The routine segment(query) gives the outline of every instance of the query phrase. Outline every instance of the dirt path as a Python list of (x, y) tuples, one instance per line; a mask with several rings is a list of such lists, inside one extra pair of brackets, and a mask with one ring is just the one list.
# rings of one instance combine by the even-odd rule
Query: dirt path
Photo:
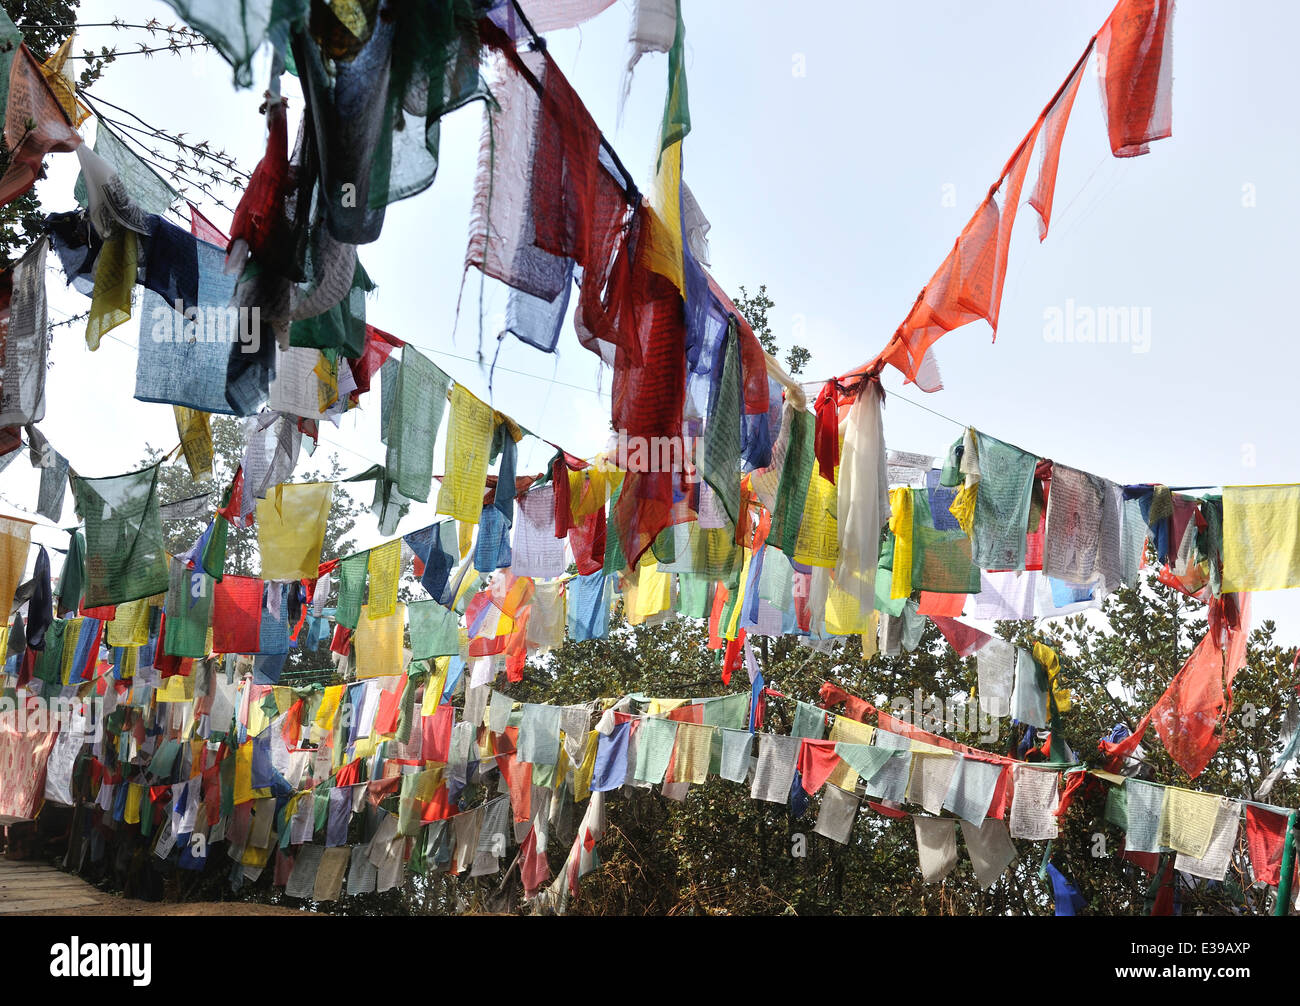
[(138, 901), (102, 892), (74, 875), (64, 873), (46, 864), (32, 861), (12, 861), (0, 857), (0, 917), (8, 915), (71, 916), (301, 916), (318, 914), (285, 907), (235, 901), (172, 903)]

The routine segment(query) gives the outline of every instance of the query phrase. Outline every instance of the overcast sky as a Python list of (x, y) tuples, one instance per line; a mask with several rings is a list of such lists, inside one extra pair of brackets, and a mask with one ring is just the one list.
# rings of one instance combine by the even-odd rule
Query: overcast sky
[[(960, 428), (913, 405), (914, 401), (1044, 456), (1120, 481), (1196, 485), (1296, 482), (1300, 471), (1292, 428), (1299, 354), (1289, 302), (1296, 280), (1298, 138), (1291, 45), (1300, 32), (1300, 8), (1288, 3), (1180, 4), (1174, 23), (1173, 136), (1134, 160), (1110, 157), (1092, 67), (1079, 93), (1063, 146), (1051, 232), (1039, 245), (1036, 215), (1022, 211), (1014, 234), (997, 343), (983, 322), (955, 332), (936, 346), (946, 390), (929, 396), (887, 374), (886, 438), (890, 447), (941, 455)], [(813, 7), (735, 0), (684, 0), (692, 132), (685, 142), (684, 175), (710, 220), (713, 272), (726, 289), (769, 287), (776, 338), (811, 350), (810, 379), (843, 372), (874, 355), (898, 325), (1008, 157), (1110, 11), (1108, 0), (1056, 4), (987, 0), (895, 4), (828, 0)], [(456, 318), (482, 109), (475, 104), (444, 119), (440, 173), (430, 191), (390, 207), (383, 235), (360, 254), (378, 288), (368, 303), (369, 321), (417, 345), (461, 383), (487, 399), (487, 374), (472, 359), (478, 352), (478, 274), (468, 277), (461, 316)], [(148, 444), (169, 449), (176, 441), (170, 407), (134, 402), (135, 322), (89, 354), (80, 325), (57, 329), (43, 431), (79, 472), (107, 476), (134, 468)], [(255, 88), (236, 91), (227, 65), (213, 54), (123, 58), (109, 68), (93, 92), (159, 125), (224, 147), (250, 170), (260, 156), (265, 134), (257, 111), (270, 62), (264, 51), (257, 60)], [(622, 0), (580, 29), (551, 33), (551, 51), (631, 170), (649, 179), (666, 81), (666, 57), (643, 58), (621, 121), (617, 113), (631, 3)], [(555, 359), (511, 341), (503, 349), (497, 374), (493, 404), (552, 441), (589, 456), (608, 436), (608, 378), (566, 325)], [(1049, 341), (1050, 322), (1085, 309), (1133, 308), (1141, 331), (1137, 342), (1095, 345)], [(374, 394), (321, 444), (353, 472), (383, 459)], [(176, 18), (164, 3), (85, 0), (83, 22)], [(1300, 643), (1300, 604), (1291, 592), (1256, 597), (1256, 617), (1277, 619), (1282, 641)], [(71, 208), (76, 157), (56, 154), (40, 191), (47, 210)], [(33, 508), (37, 479), (22, 460), (0, 477), (4, 498)], [(485, 352), (490, 360), (503, 295), (485, 290)], [(54, 318), (86, 310), (83, 297), (56, 292)], [(520, 471), (539, 471), (550, 449), (523, 445)], [(81, 45), (111, 44), (113, 31), (88, 28)], [(402, 532), (430, 522), (432, 507), (416, 507)], [(363, 546), (380, 541), (372, 522), (359, 529)], [(62, 543), (56, 531), (37, 531), (38, 541)], [(204, 206), (221, 227), (230, 214)]]

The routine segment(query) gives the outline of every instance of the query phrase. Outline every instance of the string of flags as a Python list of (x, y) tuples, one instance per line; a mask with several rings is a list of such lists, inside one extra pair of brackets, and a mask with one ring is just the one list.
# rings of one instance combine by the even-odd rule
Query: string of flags
[[(61, 693), (102, 699), (109, 732), (90, 744), (75, 729), (0, 730), (0, 816), (30, 820), (44, 799), (94, 802), (104, 819), (158, 831), (157, 848), (194, 866), (193, 835), (226, 841), (237, 883), (272, 865), (277, 883), (318, 900), (400, 881), (403, 870), (493, 873), (513, 843), (528, 896), (555, 908), (594, 864), (607, 791), (654, 784), (673, 797), (717, 774), (779, 804), (821, 791), (818, 833), (846, 842), (863, 795), (888, 811), (912, 804), (923, 876), (942, 880), (955, 862), (955, 818), (982, 883), (1002, 876), (1011, 838), (1051, 839), (1071, 794), (1098, 779), (1110, 784), (1135, 857), (1174, 850), (1185, 874), (1221, 879), (1244, 805), (1255, 876), (1272, 884), (1276, 808), (980, 752), (853, 715), (784, 738), (761, 731), (766, 688), (750, 640), (788, 634), (816, 644), (856, 635), (865, 657), (915, 648), (928, 618), (960, 656), (977, 656), (980, 709), (1059, 736), (1071, 699), (1052, 650), (1017, 650), (969, 620), (1030, 619), (1077, 611), (1137, 582), (1150, 545), (1162, 582), (1208, 605), (1210, 628), (1160, 701), (1116, 750), (1120, 766), (1151, 725), (1189, 778), (1214, 756), (1245, 652), (1250, 592), (1300, 586), (1300, 486), (1228, 486), (1195, 494), (1157, 483), (1123, 486), (970, 428), (940, 457), (887, 450), (880, 370), (888, 362), (927, 391), (940, 387), (931, 346), (945, 331), (984, 317), (995, 330), (1012, 224), (1035, 149), (1042, 158), (1030, 199), (1046, 236), (1062, 137), (1089, 57), (1096, 49), (1113, 154), (1133, 157), (1169, 133), (1170, 16), (1165, 0), (1121, 0), (1027, 134), (903, 324), (873, 363), (823, 385), (811, 405), (708, 271), (707, 220), (684, 180), (684, 142), (690, 131), (681, 0), (639, 0), (633, 11), (628, 74), (644, 52), (668, 53), (668, 81), (653, 180), (643, 195), (537, 34), (582, 22), (609, 2), (332, 3), (324, 14), (290, 2), (247, 19), (210, 0), (171, 3), (231, 61), (241, 87), (263, 42), (275, 50), (264, 113), (268, 145), (225, 233), (190, 205), (188, 229), (166, 219), (180, 198), (103, 122), (90, 149), (77, 130), (86, 116), (56, 57), (40, 65), (7, 21), (5, 136), (13, 155), (0, 184), (0, 206), (31, 189), (47, 154), (76, 153), (78, 208), (48, 215), (44, 235), (3, 276), (0, 467), (26, 447), (42, 478), (35, 512), (58, 522), (70, 484), (78, 517), (56, 582), (43, 545), (28, 576), (32, 522), (0, 517), (5, 681), (19, 709)], [(580, 343), (612, 368), (611, 445), (593, 460), (559, 449), (541, 474), (519, 472), (518, 444), (531, 431), (471, 393), (406, 341), (366, 323), (365, 297), (374, 287), (357, 250), (378, 237), (389, 205), (433, 184), (441, 115), (476, 100), (485, 108), (465, 266), (509, 287), (504, 335), (552, 353), (570, 316)], [(182, 458), (196, 482), (213, 472), (211, 415), (240, 417), (244, 444), (239, 470), (221, 495), (162, 500), (158, 466), (102, 478), (75, 471), (45, 437), (46, 269), (51, 252), (69, 286), (89, 297), (88, 350), (133, 317), (140, 325), (134, 398), (173, 406)], [(725, 682), (745, 665), (752, 689), (731, 699), (512, 707), (491, 686), (520, 679), (530, 656), (608, 634), (617, 604), (632, 626), (681, 616), (704, 621)], [(372, 407), (377, 381), (384, 462), (338, 482), (292, 483), (303, 446), (351, 409)], [(343, 557), (322, 554), (338, 487), (367, 482), (383, 544)], [(296, 690), (284, 672), (289, 653), (326, 649), (346, 684)], [(551, 884), (545, 845), (562, 814), (587, 804), (563, 870)], [(239, 575), (226, 564), (230, 529), (256, 528), (260, 573)], [(182, 555), (166, 551), (163, 522), (200, 517), (207, 527)], [(282, 74), (298, 75), (306, 105), (292, 146)], [(502, 794), (472, 808), (457, 802), (467, 785), (496, 773)], [(440, 521), (394, 538), (413, 501), (434, 503)], [(399, 586), (416, 580), (426, 598), (400, 600)], [(435, 444), (445, 426), (443, 474), (435, 476)]]

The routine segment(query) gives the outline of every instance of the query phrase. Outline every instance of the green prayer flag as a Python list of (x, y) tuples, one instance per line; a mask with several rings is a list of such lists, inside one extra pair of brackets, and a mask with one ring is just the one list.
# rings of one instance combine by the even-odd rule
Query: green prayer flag
[(642, 720), (637, 742), (635, 778), (639, 781), (655, 784), (662, 783), (675, 745), (677, 721), (653, 717), (647, 717)]
[(69, 548), (60, 575), (57, 591), (57, 614), (61, 616), (70, 613), (75, 613), (79, 610), (84, 586), (85, 564), (85, 539), (79, 530), (71, 530)]
[(741, 411), (741, 371), (739, 357), (739, 338), (734, 319), (729, 319), (725, 345), (723, 369), (713, 401), (709, 404), (702, 456), (699, 466), (700, 475), (716, 494), (733, 525), (738, 521), (740, 501)]
[(964, 531), (959, 529), (945, 530), (935, 528), (927, 489), (913, 489), (912, 566), (912, 589), (940, 593), (977, 594), (981, 589), (980, 568), (971, 560), (971, 541)]
[(170, 779), (178, 757), (181, 752), (181, 743), (173, 738), (160, 743), (150, 762), (148, 771), (160, 780)]
[(61, 670), (65, 632), (68, 622), (63, 619), (55, 619), (46, 630), (44, 650), (39, 652), (33, 673), (34, 677), (56, 687), (61, 686)]
[(793, 558), (815, 460), (814, 441), (814, 416), (803, 409), (792, 413), (789, 439), (772, 516), (772, 525), (768, 540), (776, 544), (788, 557)]
[(1104, 819), (1126, 831), (1128, 827), (1127, 792), (1122, 785), (1111, 785), (1108, 791), (1104, 814)]
[[(140, 209), (147, 214), (162, 215), (181, 198), (179, 194), (165, 181), (101, 120), (97, 120), (96, 138), (93, 147), (95, 153), (101, 157), (114, 169), (126, 192)], [(88, 194), (84, 174), (79, 174), (74, 187), (74, 198), (81, 207), (88, 206)]]
[(453, 656), (459, 654), (459, 620), (456, 614), (434, 599), (409, 602), (406, 608), (409, 620), (412, 660), (419, 660), (442, 656)]
[(23, 36), (3, 9), (0, 9), (0, 131), (3, 131), (7, 106), (10, 77), (13, 60), (23, 42)]
[(368, 572), (369, 550), (343, 559), (339, 565), (339, 585), (335, 619), (336, 623), (350, 629), (356, 628), (364, 598)]
[(687, 82), (684, 61), (684, 45), (685, 31), (681, 8), (681, 0), (676, 1), (676, 23), (674, 39), (668, 55), (668, 88), (662, 122), (659, 154), (661, 159), (664, 151), (687, 135), (691, 127), (688, 100)]
[(981, 569), (1024, 570), (1026, 557), (1026, 538), (1037, 460), (1035, 456), (987, 435), (975, 433), (980, 480), (977, 492), (972, 539), (972, 558)]
[(366, 320), (365, 295), (376, 288), (358, 260), (355, 265), (352, 285), (348, 294), (323, 313), (292, 323), (290, 327), (290, 345), (335, 352), (345, 358), (356, 359), (364, 353), (366, 342)]
[(691, 573), (680, 573), (678, 577), (678, 611), (683, 617), (698, 618), (708, 618), (711, 612), (713, 593), (713, 580), (707, 576)]
[(87, 479), (74, 474), (71, 478), (78, 512), (84, 520), (87, 547), (85, 601), (88, 607), (116, 605), (168, 591), (169, 576), (159, 511), (158, 488), (159, 464), (142, 471), (114, 477)]
[(736, 729), (747, 729), (750, 698), (749, 692), (742, 692), (734, 695), (705, 699), (702, 717), (703, 724), (718, 727)]
[(796, 712), (790, 736), (818, 740), (823, 740), (825, 736), (825, 711), (817, 706), (798, 700), (796, 707)]
[(895, 749), (887, 747), (843, 742), (838, 742), (835, 748), (836, 754), (854, 769), (863, 780), (870, 781), (895, 754)]
[[(623, 571), (627, 566), (627, 561), (617, 529), (617, 522), (609, 519), (606, 530), (606, 548), (604, 560), (603, 571), (607, 574)], [(608, 513), (614, 514), (622, 488), (620, 484), (612, 489)]]
[(388, 426), (386, 471), (404, 497), (411, 500), (427, 501), (432, 480), (434, 447), (446, 404), (450, 380), (447, 374), (408, 345), (403, 348), (400, 366), (397, 371), (393, 410)]
[(201, 657), (208, 655), (207, 639), (211, 618), (214, 591), (213, 580), (202, 570), (190, 570), (183, 560), (172, 558), (170, 581), (165, 603), (165, 628), (164, 651), (168, 656)]

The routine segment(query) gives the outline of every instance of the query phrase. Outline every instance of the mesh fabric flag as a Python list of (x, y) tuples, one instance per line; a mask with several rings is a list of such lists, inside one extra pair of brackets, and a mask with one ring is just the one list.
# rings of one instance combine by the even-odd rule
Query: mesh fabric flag
[(0, 602), (6, 623), (13, 605), (15, 592), (22, 579), (30, 547), (32, 522), (13, 517), (0, 517)]
[(733, 525), (739, 518), (739, 490), (741, 439), (741, 379), (737, 328), (733, 322), (729, 327), (723, 359), (722, 375), (714, 398), (709, 403), (704, 438), (704, 447), (699, 469), (700, 474), (717, 495)]
[(969, 537), (959, 530), (938, 530), (929, 508), (929, 498), (926, 489), (910, 490), (913, 497), (913, 512), (911, 549), (912, 557), (911, 587), (924, 591), (948, 594), (963, 594), (978, 593), (980, 589), (980, 570), (971, 557), (972, 546)]
[[(538, 160), (539, 137), (548, 130), (560, 130), (562, 125), (543, 115), (543, 96), (549, 88), (567, 88), (567, 83), (542, 52), (517, 53), (510, 46), (498, 62), (498, 80), (492, 85), (498, 108), (487, 107), (479, 156), (466, 261), (530, 298), (537, 305), (551, 305), (566, 296), (573, 263), (564, 253), (548, 250), (533, 242), (538, 231), (534, 213), (564, 192), (559, 179), (550, 173), (551, 161)], [(600, 137), (589, 117), (570, 128), (573, 135), (572, 146), (584, 146), (594, 163)]]
[(333, 482), (277, 485), (257, 506), (258, 543), (264, 580), (289, 580), (316, 579), (334, 490)]
[(369, 582), (368, 605), (368, 616), (375, 619), (389, 617), (395, 609), (401, 562), (401, 539), (394, 539), (370, 550), (367, 565), (367, 577)]
[(1223, 492), (1223, 592), (1283, 589), (1300, 586), (1300, 485), (1271, 485), (1267, 486), (1226, 486)]
[(261, 579), (227, 574), (215, 585), (212, 616), (213, 639), (212, 648), (214, 653), (258, 653), (259, 644), (265, 583)]
[(339, 564), (339, 581), (335, 620), (337, 624), (349, 629), (355, 629), (362, 605), (365, 599), (365, 594), (369, 560), (369, 551), (344, 558)]
[[(227, 363), (232, 343), (243, 336), (238, 311), (230, 305), (236, 278), (224, 272), (225, 253), (221, 247), (197, 240), (192, 246), (194, 279), (178, 283), (172, 277), (167, 280), (167, 293), (174, 292), (186, 308), (194, 307), (193, 319), (176, 312), (175, 305), (153, 287), (163, 287), (160, 268), (151, 265), (146, 274), (155, 281), (144, 290), (141, 299), (141, 333), (138, 349), (134, 397), (139, 401), (168, 403), (202, 412), (230, 414), (234, 411), (226, 396)], [(193, 291), (194, 304), (185, 303), (183, 287)], [(174, 277), (175, 258), (168, 272)]]
[(172, 558), (169, 589), (165, 599), (164, 652), (170, 656), (197, 657), (207, 656), (207, 642), (211, 623), (215, 582), (201, 569), (190, 569), (183, 560)]
[(40, 238), (13, 268), (0, 273), (0, 409), (0, 426), (17, 426), (38, 422), (45, 417), (45, 389), (47, 349), (49, 342), (45, 280), (45, 268), (48, 239)]
[(385, 4), (381, 13), (375, 4), (352, 1), (314, 6), (308, 34), (295, 28), (292, 50), (312, 114), (318, 158), (321, 201), (329, 234), (336, 241), (361, 245), (378, 238), (387, 204), (416, 194), (431, 185), (438, 166), (441, 115), (487, 94), (480, 76), (479, 5), (475, 0), (454, 0), (433, 4)]
[(450, 379), (441, 369), (407, 345), (403, 349), (397, 373), (393, 407), (389, 420), (385, 469), (401, 494), (411, 500), (427, 501), (433, 473), (433, 457), (435, 442), (446, 404)]
[(19, 46), (9, 63), (0, 63), (0, 71), (6, 71), (7, 97), (4, 124), (4, 140), (9, 152), (8, 166), (0, 180), (0, 206), (6, 205), (30, 189), (42, 172), (42, 161), (48, 153), (75, 150), (82, 141), (44, 77), (40, 66), (15, 32), (9, 39), (10, 44)]
[(90, 607), (113, 605), (164, 592), (168, 589), (169, 576), (159, 511), (158, 488), (159, 464), (139, 472), (107, 478), (86, 479), (76, 475), (71, 476), (77, 510), (84, 521), (86, 534), (85, 587), (85, 604)]
[(450, 395), (451, 413), (446, 442), (446, 456), (443, 479), (437, 498), (437, 513), (450, 515), (465, 524), (477, 524), (480, 518), (490, 450), (494, 429), (494, 410), (457, 384), (452, 386)]
[[(144, 213), (157, 215), (164, 214), (180, 198), (173, 188), (157, 174), (108, 127), (100, 120), (92, 150), (110, 165), (117, 175), (126, 193)], [(86, 206), (89, 198), (86, 179), (79, 175), (72, 195), (81, 206)]]
[(1172, 42), (1171, 24), (1175, 6), (1173, 0), (1120, 0), (1097, 36), (1100, 74), (1112, 153), (1119, 158), (1147, 154), (1150, 142), (1171, 136)]
[(1032, 455), (987, 435), (976, 433), (979, 481), (972, 538), (972, 559), (981, 569), (992, 570), (1025, 569), (1026, 535), (1037, 459)]
[(408, 606), (412, 660), (459, 655), (459, 620), (455, 613), (434, 600), (412, 601)]
[[(805, 410), (786, 409), (790, 418), (788, 438), (780, 463), (779, 481), (772, 511), (773, 516), (770, 540), (790, 558), (794, 556), (810, 482), (815, 465), (813, 416)], [(774, 451), (774, 466), (779, 462)]]
[[(243, 88), (252, 85), (251, 64), (252, 56), (267, 38), (271, 28), (273, 14), (281, 6), (262, 0), (168, 0), (169, 5), (195, 29), (208, 39), (235, 70), (235, 82)], [(285, 13), (290, 9), (290, 5), (284, 5)]]
[(367, 607), (362, 608), (353, 645), (356, 662), (356, 677), (360, 679), (401, 673), (403, 658), (403, 634), (405, 618), (405, 606), (398, 602), (390, 615), (371, 618)]
[(1273, 886), (1279, 885), (1288, 821), (1288, 813), (1250, 804), (1246, 804), (1246, 835), (1254, 880)]
[(1249, 633), (1249, 595), (1242, 595), (1246, 600), (1240, 611), (1238, 625), (1223, 627), (1221, 636), (1215, 632), (1213, 622), (1200, 642), (1152, 709), (1152, 720), (1167, 751), (1190, 777), (1198, 776), (1217, 751), (1222, 740), (1222, 725), (1232, 710), (1232, 683), (1236, 673), (1245, 665), (1247, 640)]

